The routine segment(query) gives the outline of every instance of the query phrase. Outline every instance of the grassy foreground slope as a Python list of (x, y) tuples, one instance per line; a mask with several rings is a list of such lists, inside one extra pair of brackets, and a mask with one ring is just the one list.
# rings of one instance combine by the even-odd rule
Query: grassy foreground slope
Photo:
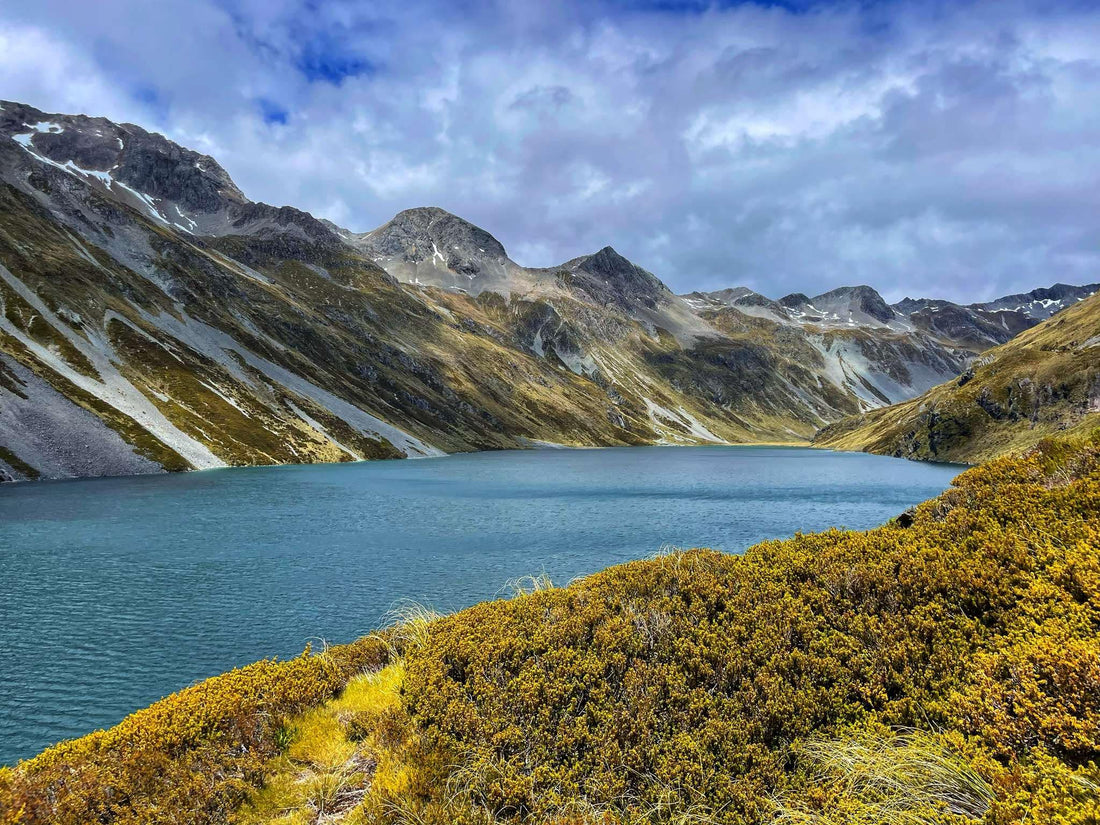
[(264, 662), (209, 680), (132, 716), (116, 728), (63, 744), (0, 774), (0, 822), (10, 823), (519, 823), (970, 823), (1092, 823), (1100, 817), (1100, 440), (1100, 431), (1077, 441), (1045, 441), (1022, 457), (1002, 458), (962, 474), (953, 488), (907, 517), (866, 533), (833, 531), (758, 545), (739, 557), (699, 549), (618, 566), (559, 589), (541, 586), (446, 617), (419, 616), (374, 638), (282, 663)]
[(958, 379), (938, 386), (909, 401), (847, 418), (820, 430), (813, 444), (836, 449), (857, 450), (911, 458), (973, 463), (1034, 445), (1042, 438), (1074, 431), (1085, 432), (1100, 423), (1100, 293), (1067, 309), (987, 353)]

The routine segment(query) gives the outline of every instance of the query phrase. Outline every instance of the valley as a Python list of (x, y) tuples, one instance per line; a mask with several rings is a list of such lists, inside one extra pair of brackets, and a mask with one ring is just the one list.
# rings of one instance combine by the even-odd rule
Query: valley
[(809, 442), (819, 427), (918, 395), (964, 372), (976, 356), (1092, 293), (1097, 286), (1052, 288), (967, 307), (924, 298), (890, 306), (870, 287), (842, 287), (812, 298), (798, 294), (774, 300), (743, 289), (675, 296), (660, 279), (608, 247), (549, 268), (524, 268), (486, 231), (437, 208), (410, 208), (371, 232), (355, 233), (297, 210), (249, 201), (215, 160), (134, 126), (81, 115), (50, 115), (22, 104), (2, 102), (0, 120), (0, 478), (18, 480), (135, 474), (226, 466), (349, 461), (529, 447), (545, 442), (570, 446)]

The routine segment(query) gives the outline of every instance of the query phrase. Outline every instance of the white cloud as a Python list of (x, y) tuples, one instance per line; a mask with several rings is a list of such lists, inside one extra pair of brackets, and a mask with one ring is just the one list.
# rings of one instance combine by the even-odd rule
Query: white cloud
[(5, 97), (22, 101), (37, 101), (40, 107), (61, 112), (75, 111), (91, 105), (93, 112), (121, 120), (133, 118), (141, 112), (141, 107), (106, 79), (90, 57), (47, 31), (28, 25), (0, 25), (0, 79)]
[[(274, 203), (290, 203), (364, 231), (405, 207), (434, 203), (475, 221), (497, 235), (523, 264), (551, 265), (610, 243), (679, 290), (746, 284), (775, 295), (866, 281), (895, 298), (907, 293), (979, 298), (1061, 280), (1100, 280), (1100, 14), (1070, 3), (1061, 8), (1021, 2), (962, 3), (927, 11), (927, 4), (839, 5), (801, 14), (748, 4), (694, 14), (631, 9), (628, 3), (487, 2), (477, 5), (410, 0), (364, 4), (346, 0), (309, 5), (291, 0), (102, 1), (10, 0), (0, 12), (0, 86), (4, 94), (48, 110), (85, 112), (133, 120), (218, 157), (249, 196)], [(264, 122), (262, 101), (287, 113), (286, 124)]]

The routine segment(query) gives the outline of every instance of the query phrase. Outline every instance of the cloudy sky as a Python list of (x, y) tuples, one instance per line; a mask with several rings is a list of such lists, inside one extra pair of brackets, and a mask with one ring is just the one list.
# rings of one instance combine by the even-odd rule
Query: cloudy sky
[(90, 113), (137, 123), (218, 158), (251, 199), (292, 204), (361, 232), (380, 224), (405, 207), (439, 205), (492, 231), (522, 265), (551, 265), (610, 244), (681, 291), (745, 284), (775, 297), (796, 290), (812, 294), (841, 284), (870, 283), (893, 300), (907, 294), (974, 300), (1053, 283), (1100, 281), (1100, 8), (1086, 2), (863, 2), (715, 3), (667, 0), (317, 2), (312, 0), (6, 0), (0, 8), (0, 95), (50, 111)]

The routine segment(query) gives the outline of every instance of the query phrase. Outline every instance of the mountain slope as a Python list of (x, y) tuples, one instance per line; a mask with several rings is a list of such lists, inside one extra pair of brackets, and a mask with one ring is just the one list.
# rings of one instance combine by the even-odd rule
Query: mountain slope
[(1096, 292), (1100, 284), (1075, 287), (1060, 285), (983, 304), (964, 306), (941, 300), (908, 299), (889, 306), (875, 290), (867, 286), (843, 287), (812, 297), (797, 293), (774, 300), (742, 287), (683, 296), (696, 313), (727, 332), (732, 328), (755, 328), (777, 343), (798, 340), (801, 345), (792, 349), (802, 361), (857, 398), (862, 411), (906, 400), (962, 373), (975, 357), (991, 347), (1007, 341), (1046, 318)]
[(1047, 435), (1092, 427), (1100, 416), (1100, 293), (1074, 304), (978, 359), (963, 375), (905, 403), (865, 413), (826, 427), (814, 438), (815, 445), (839, 449), (855, 449), (919, 459), (974, 462), (1034, 444)]
[(53, 115), (19, 103), (1, 102), (0, 127), (0, 479), (51, 478), (257, 464), (427, 456), (456, 451), (526, 447), (545, 441), (573, 445), (806, 441), (823, 424), (912, 396), (964, 370), (974, 352), (951, 339), (914, 328), (867, 287), (838, 289), (817, 298), (829, 317), (755, 296), (703, 301), (674, 295), (658, 278), (609, 247), (545, 269), (520, 267), (490, 233), (436, 207), (406, 210), (372, 232), (354, 233), (292, 208), (251, 202), (216, 161), (135, 126), (79, 115)]
[(776, 301), (743, 288), (683, 296), (700, 317), (731, 335), (750, 334), (793, 359), (795, 363), (841, 389), (843, 395), (854, 400), (859, 410), (874, 408), (909, 398), (964, 370), (974, 352), (956, 342), (923, 333), (895, 313), (871, 287), (845, 287), (814, 298), (793, 294)]
[[(48, 115), (18, 103), (0, 107), (0, 348), (0, 478), (33, 478), (254, 464), (428, 455), (452, 451), (526, 446), (540, 440), (577, 444), (695, 443), (809, 436), (819, 419), (780, 412), (766, 421), (739, 398), (717, 407), (690, 381), (675, 388), (650, 361), (674, 364), (689, 358), (679, 343), (618, 305), (601, 306), (585, 291), (570, 292), (555, 272), (541, 273), (542, 291), (444, 289), (403, 285), (363, 252), (369, 245), (301, 211), (248, 202), (214, 161), (131, 126), (80, 116)], [(494, 254), (476, 263), (486, 272), (503, 250), (488, 234), (436, 209), (395, 218), (387, 232), (371, 236), (381, 263), (415, 257), (408, 244), (421, 232)], [(694, 331), (719, 334), (683, 311)], [(583, 281), (589, 266), (582, 261), (574, 267)]]
[(1007, 341), (1023, 331), (1100, 290), (1100, 284), (1077, 286), (1057, 284), (1049, 288), (1040, 288), (1028, 293), (1006, 296), (990, 302), (962, 305), (939, 299), (904, 299), (889, 306), (873, 288), (866, 286), (842, 287), (812, 298), (797, 292), (774, 301), (742, 286), (710, 292), (696, 292), (683, 296), (696, 311), (703, 312), (728, 307), (743, 313), (789, 325), (837, 331), (856, 327), (871, 330), (889, 329), (916, 337), (923, 336), (946, 347), (975, 354)]
[(1095, 293), (1100, 288), (1100, 284), (1077, 286), (1058, 283), (1049, 288), (1039, 288), (1026, 293), (1009, 295), (989, 302), (973, 304), (972, 308), (988, 311), (1007, 311), (1020, 312), (1034, 319), (1043, 320)]

